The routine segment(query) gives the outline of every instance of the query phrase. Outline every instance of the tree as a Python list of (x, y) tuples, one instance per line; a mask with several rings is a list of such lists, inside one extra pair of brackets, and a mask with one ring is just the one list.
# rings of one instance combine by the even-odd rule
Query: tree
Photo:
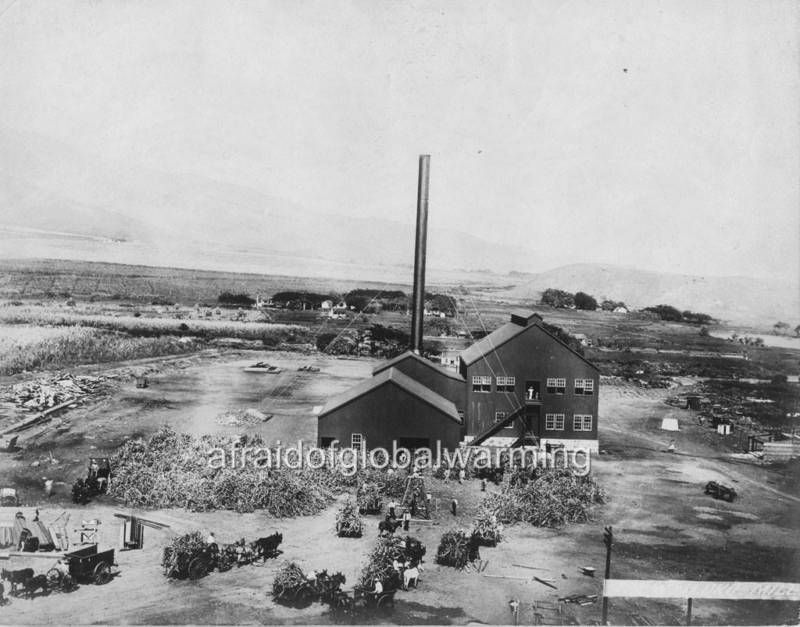
[(789, 324), (782, 321), (778, 321), (773, 327), (775, 334), (784, 334), (789, 328)]
[(574, 297), (574, 302), (577, 309), (593, 311), (596, 310), (598, 305), (596, 299), (590, 295), (583, 292), (577, 292)]
[(541, 304), (556, 308), (568, 308), (574, 306), (574, 294), (561, 290), (553, 288), (547, 288), (542, 294), (540, 301)]
[(800, 324), (799, 324), (795, 327), (794, 331), (795, 335), (799, 337), (800, 337)]
[(219, 295), (218, 300), (219, 303), (224, 306), (245, 306), (249, 307), (255, 304), (256, 301), (247, 294), (242, 293), (236, 294), (229, 292), (224, 292)]
[(661, 320), (670, 321), (681, 322), (683, 319), (682, 313), (674, 307), (664, 304), (645, 308), (644, 311), (656, 314)]

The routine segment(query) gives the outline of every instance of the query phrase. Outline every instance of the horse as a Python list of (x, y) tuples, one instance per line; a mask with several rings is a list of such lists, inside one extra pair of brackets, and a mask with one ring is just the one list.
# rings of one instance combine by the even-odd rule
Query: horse
[(390, 535), (394, 533), (401, 525), (402, 521), (383, 520), (379, 522), (378, 528), (379, 530), (379, 535), (382, 536), (386, 531)]
[(41, 589), (45, 595), (49, 593), (48, 581), (46, 575), (36, 575), (26, 580), (24, 585), (26, 598), (32, 598), (37, 590)]
[(19, 570), (11, 571), (4, 569), (0, 572), (0, 579), (9, 581), (11, 588), (10, 594), (15, 594), (17, 590), (17, 585), (22, 584), (23, 588), (26, 582), (34, 576), (34, 571), (31, 567)]
[(278, 547), (283, 539), (282, 533), (275, 533), (269, 536), (260, 538), (250, 544), (250, 548), (253, 553), (255, 558), (261, 558), (264, 562), (269, 557), (277, 555), (278, 551)]
[(410, 568), (406, 568), (403, 572), (403, 586), (404, 590), (408, 590), (409, 586), (412, 584), (416, 588), (418, 584), (419, 575), (420, 575), (421, 566), (415, 565)]

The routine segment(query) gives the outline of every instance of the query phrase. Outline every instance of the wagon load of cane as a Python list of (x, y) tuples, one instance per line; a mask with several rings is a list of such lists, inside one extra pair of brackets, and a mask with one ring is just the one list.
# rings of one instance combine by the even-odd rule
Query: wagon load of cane
[(479, 540), (477, 536), (473, 534), (469, 534), (463, 530), (455, 530), (446, 532), (442, 535), (436, 556), (436, 562), (441, 565), (461, 569), (465, 568), (468, 564), (480, 558), (479, 549)]
[(349, 498), (336, 514), (336, 530), (337, 536), (350, 538), (363, 536), (364, 524), (357, 506), (350, 499)]

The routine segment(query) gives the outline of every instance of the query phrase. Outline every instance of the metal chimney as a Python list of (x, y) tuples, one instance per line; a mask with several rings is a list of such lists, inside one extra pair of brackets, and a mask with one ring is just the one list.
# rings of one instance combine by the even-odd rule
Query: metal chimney
[(420, 155), (419, 163), (416, 233), (415, 250), (414, 279), (412, 311), (411, 348), (417, 355), (422, 353), (423, 325), (425, 294), (425, 271), (429, 186), (430, 155)]

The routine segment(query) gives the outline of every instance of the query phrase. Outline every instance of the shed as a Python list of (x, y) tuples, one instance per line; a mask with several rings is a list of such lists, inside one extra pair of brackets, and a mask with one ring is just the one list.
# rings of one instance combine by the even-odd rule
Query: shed
[(395, 367), (390, 367), (330, 400), (321, 410), (318, 417), (318, 438), (320, 447), (328, 447), (336, 440), (343, 447), (375, 449), (381, 447), (391, 452), (394, 442), (399, 447), (414, 448), (427, 447), (435, 449), (438, 441), (443, 449), (452, 449), (458, 446), (461, 436), (463, 422), (454, 403), (403, 373)]

